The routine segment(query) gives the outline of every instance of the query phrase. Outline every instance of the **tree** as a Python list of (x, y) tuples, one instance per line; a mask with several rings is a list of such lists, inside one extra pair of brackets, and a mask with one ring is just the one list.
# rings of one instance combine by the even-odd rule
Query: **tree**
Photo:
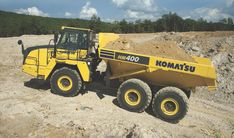
[(144, 20), (142, 25), (144, 30), (144, 32), (151, 33), (149, 32), (153, 32), (154, 28), (153, 30), (153, 25), (151, 20)]
[(144, 32), (144, 29), (142, 25), (142, 21), (140, 20), (136, 20), (134, 24), (134, 28), (135, 28), (134, 32), (137, 33)]
[(197, 24), (196, 31), (207, 31), (207, 21), (204, 19), (203, 18), (199, 18), (197, 21)]
[(113, 25), (111, 31), (112, 32), (117, 33), (121, 33), (121, 29), (120, 25), (118, 21), (116, 21), (112, 23)]
[(183, 19), (175, 13), (169, 13), (164, 15), (156, 21), (148, 20), (150, 19), (142, 20), (137, 20), (134, 22), (130, 22), (125, 20), (117, 21), (110, 23), (100, 21), (102, 20), (97, 15), (93, 15), (90, 20), (76, 19), (64, 19), (58, 18), (42, 17), (27, 15), (18, 14), (9, 12), (0, 11), (0, 19), (5, 19), (0, 21), (0, 36), (2, 37), (17, 36), (25, 34), (50, 34), (61, 29), (61, 26), (70, 26), (84, 28), (90, 28), (96, 32), (96, 33), (101, 32), (130, 33), (158, 32), (167, 31), (179, 31), (177, 32), (186, 31), (215, 31), (230, 30), (234, 30), (233, 18), (227, 18), (223, 19), (218, 22), (208, 22), (201, 18), (197, 20), (189, 19)]
[(100, 28), (101, 24), (101, 20), (100, 17), (96, 16), (98, 15), (93, 15), (91, 18), (89, 28), (91, 29), (96, 33), (100, 32), (101, 30), (101, 26)]
[(224, 18), (218, 21), (220, 22), (218, 23), (227, 24), (227, 20), (228, 19)]
[(124, 18), (123, 20), (119, 22), (120, 27), (121, 31), (121, 33), (128, 33), (128, 25), (127, 27), (128, 24), (126, 20)]
[(232, 25), (233, 25), (233, 19), (229, 17), (227, 20), (227, 24)]
[(191, 19), (186, 19), (185, 21), (184, 19), (183, 27), (183, 31), (195, 31), (196, 25), (196, 21)]

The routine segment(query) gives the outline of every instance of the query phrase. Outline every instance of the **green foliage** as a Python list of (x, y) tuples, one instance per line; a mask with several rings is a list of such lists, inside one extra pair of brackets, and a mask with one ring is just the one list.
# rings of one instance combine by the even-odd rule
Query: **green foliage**
[[(112, 28), (111, 29), (112, 25), (109, 23), (101, 22), (100, 18), (98, 17), (93, 18), (90, 22), (90, 20), (76, 19), (70, 19), (54, 18), (46, 17), (34, 16), (18, 14), (9, 12), (1, 11), (0, 12), (0, 37), (19, 36), (25, 34), (51, 34), (55, 31), (59, 31), (62, 25), (63, 26), (67, 26), (85, 28), (91, 28), (98, 32), (100, 31), (111, 32)], [(105, 28), (106, 25), (109, 28)]]
[(165, 31), (169, 32), (173, 31), (175, 32), (198, 31), (221, 31), (234, 30), (233, 18), (229, 18), (223, 19), (216, 23), (208, 22), (202, 18), (198, 20), (188, 19), (184, 19), (179, 16), (175, 13), (169, 13), (164, 15), (156, 21), (146, 20), (137, 20), (134, 22), (129, 22), (124, 19), (120, 21), (116, 21), (112, 23), (107, 23), (101, 21), (100, 17), (96, 16), (97, 15), (92, 16), (90, 20), (76, 19), (70, 19), (56, 18), (44, 17), (25, 15), (8, 12), (0, 11), (0, 37), (18, 36), (25, 34), (51, 34), (55, 31), (59, 30), (61, 26), (69, 26), (74, 27), (89, 28), (93, 30), (97, 33), (100, 32), (128, 33), (146, 33), (161, 32)]
[(101, 27), (102, 21), (101, 23), (100, 17), (98, 17), (95, 15), (94, 14), (91, 18), (89, 26), (90, 29), (97, 33), (101, 31)]

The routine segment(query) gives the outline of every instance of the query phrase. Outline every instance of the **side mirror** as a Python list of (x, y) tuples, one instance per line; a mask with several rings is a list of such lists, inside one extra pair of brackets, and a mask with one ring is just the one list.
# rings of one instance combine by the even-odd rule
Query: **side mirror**
[(18, 45), (22, 45), (23, 44), (22, 40), (18, 40)]
[(24, 49), (23, 41), (22, 40), (18, 40), (18, 45), (21, 45), (22, 54), (24, 55), (25, 51), (24, 53), (25, 50)]
[(54, 44), (56, 44), (58, 40), (58, 33), (55, 33), (54, 36)]

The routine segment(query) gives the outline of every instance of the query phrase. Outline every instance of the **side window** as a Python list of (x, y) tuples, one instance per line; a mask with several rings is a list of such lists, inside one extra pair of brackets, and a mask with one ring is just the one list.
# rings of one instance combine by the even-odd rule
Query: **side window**
[(77, 45), (78, 39), (77, 35), (78, 36), (77, 34), (70, 34), (70, 43), (74, 45)]
[(61, 47), (64, 47), (69, 41), (69, 34), (68, 33), (64, 33), (61, 39), (60, 43)]
[(62, 37), (60, 42), (57, 47), (63, 49), (71, 50), (75, 50), (79, 48), (77, 46), (78, 44), (78, 37), (77, 37), (78, 35), (74, 33), (71, 33), (65, 32)]
[(68, 46), (68, 50), (77, 50), (78, 48), (78, 34), (72, 33), (70, 33), (70, 40)]
[(83, 32), (80, 32), (78, 38), (78, 47), (81, 49), (87, 49), (88, 36), (87, 33)]

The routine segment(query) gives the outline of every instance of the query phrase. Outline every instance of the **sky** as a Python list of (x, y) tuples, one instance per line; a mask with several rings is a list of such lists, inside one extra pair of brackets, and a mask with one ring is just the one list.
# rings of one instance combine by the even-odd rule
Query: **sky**
[(205, 19), (209, 21), (218, 21), (221, 19), (230, 17), (234, 19), (234, 0), (0, 0), (0, 10), (9, 11), (24, 14), (42, 16), (62, 18), (76, 18), (89, 19), (94, 14), (98, 16), (104, 21), (111, 22), (115, 20), (120, 20), (125, 19), (129, 21), (134, 21), (140, 19), (145, 19), (156, 20), (161, 17), (161, 15), (171, 12), (176, 13), (185, 19), (188, 18), (197, 19), (201, 18)]

